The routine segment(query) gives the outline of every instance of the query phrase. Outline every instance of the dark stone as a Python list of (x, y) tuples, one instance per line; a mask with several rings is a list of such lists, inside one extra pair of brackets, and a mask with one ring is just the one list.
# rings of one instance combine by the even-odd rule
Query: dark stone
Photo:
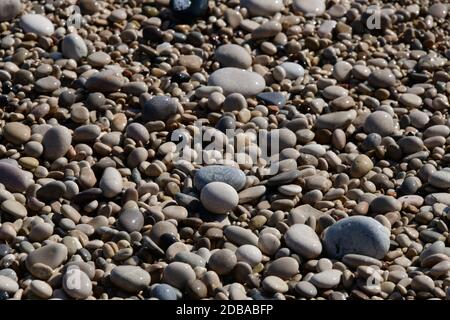
[(184, 207), (190, 211), (197, 211), (200, 207), (200, 202), (198, 198), (194, 197), (194, 196), (179, 192), (175, 195), (175, 199), (179, 205)]
[(144, 106), (142, 114), (144, 121), (153, 121), (160, 120), (164, 121), (173, 115), (177, 113), (178, 107), (175, 99), (167, 96), (155, 96), (146, 102)]
[(0, 107), (6, 107), (8, 104), (8, 97), (5, 95), (0, 95)]
[(300, 176), (300, 171), (296, 170), (291, 170), (289, 171), (283, 172), (271, 178), (267, 181), (267, 185), (272, 187), (273, 186), (278, 186), (290, 183), (296, 179)]
[(4, 291), (0, 291), (0, 301), (9, 299), (9, 295), (8, 292)]
[(79, 193), (72, 198), (72, 201), (76, 204), (85, 204), (94, 200), (97, 200), (102, 197), (102, 190), (99, 188), (90, 188)]
[(190, 79), (190, 75), (186, 73), (182, 72), (178, 72), (180, 73), (174, 73), (176, 74), (172, 75), (171, 80), (172, 82), (180, 84), (181, 83), (188, 82)]
[(246, 182), (246, 177), (244, 172), (239, 169), (232, 167), (228, 166), (214, 165), (203, 167), (196, 172), (194, 176), (194, 184), (197, 189), (200, 190), (207, 184), (211, 182), (222, 182), (226, 183), (230, 185), (238, 191), (242, 189)]
[(197, 18), (204, 17), (208, 10), (208, 0), (170, 0), (170, 7), (173, 13), (176, 18), (185, 21), (192, 21)]
[(281, 93), (277, 92), (261, 92), (263, 93), (259, 93), (256, 97), (260, 100), (266, 104), (271, 105), (276, 105), (280, 107), (282, 107), (286, 104), (286, 100), (285, 96)]
[(230, 116), (225, 115), (220, 118), (216, 125), (216, 129), (220, 130), (221, 132), (226, 133), (226, 130), (230, 129), (234, 130), (236, 127), (236, 122), (234, 118)]
[(46, 203), (57, 200), (65, 193), (66, 189), (66, 188), (65, 184), (60, 181), (54, 181), (49, 183), (44, 185), (44, 186), (37, 190), (36, 195), (37, 198), (42, 201)]
[(199, 47), (204, 44), (205, 40), (203, 34), (199, 32), (195, 31), (193, 32), (191, 32), (187, 35), (186, 40), (188, 43), (196, 47)]
[(163, 233), (165, 234), (162, 234), (159, 240), (159, 245), (165, 252), (169, 246), (176, 242), (178, 242), (177, 238), (172, 234), (168, 233)]
[(75, 93), (71, 90), (64, 90), (60, 95), (58, 101), (59, 106), (65, 108), (69, 107), (75, 103), (76, 98)]
[(86, 100), (86, 104), (89, 108), (96, 109), (104, 105), (106, 101), (106, 99), (103, 93), (99, 92), (94, 92), (89, 94)]
[(159, 42), (162, 38), (163, 33), (162, 32), (158, 27), (154, 26), (147, 26), (142, 30), (143, 38), (151, 42)]

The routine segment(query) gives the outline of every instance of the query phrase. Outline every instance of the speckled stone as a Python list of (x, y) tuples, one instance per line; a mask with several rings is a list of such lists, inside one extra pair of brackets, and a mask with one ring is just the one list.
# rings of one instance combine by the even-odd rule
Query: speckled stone
[(194, 177), (194, 185), (198, 190), (202, 190), (205, 185), (211, 182), (223, 182), (230, 185), (238, 191), (242, 189), (246, 182), (246, 177), (243, 171), (234, 167), (217, 165), (211, 165), (200, 168), (195, 174)]
[(354, 216), (340, 220), (325, 230), (323, 241), (325, 251), (333, 258), (340, 258), (347, 254), (355, 253), (368, 256), (379, 259), (383, 258), (390, 246), (389, 232), (386, 228), (373, 218), (361, 216)]

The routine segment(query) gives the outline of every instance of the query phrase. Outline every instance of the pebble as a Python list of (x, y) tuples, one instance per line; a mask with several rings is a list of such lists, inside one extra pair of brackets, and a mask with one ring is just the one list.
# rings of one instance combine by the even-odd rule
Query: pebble
[(1, 275), (0, 276), (0, 291), (2, 291), (6, 292), (10, 294), (13, 294), (19, 290), (19, 286), (16, 281), (13, 280), (8, 277)]
[(235, 189), (231, 186), (223, 182), (210, 182), (203, 187), (201, 191), (200, 199), (203, 206), (209, 211), (216, 214), (224, 214), (233, 210), (237, 206), (239, 201), (239, 197)]
[(78, 268), (74, 267), (69, 267), (62, 279), (62, 283), (65, 293), (69, 296), (75, 299), (85, 299), (92, 294), (92, 283), (87, 274)]
[(170, 3), (171, 8), (178, 18), (182, 20), (186, 20), (190, 21), (196, 18), (204, 16), (208, 10), (208, 1), (206, 0), (191, 1), (185, 0), (171, 0)]
[(364, 131), (369, 134), (372, 133), (376, 133), (382, 136), (388, 136), (392, 134), (395, 130), (394, 121), (391, 115), (386, 112), (382, 111), (375, 111), (368, 116), (364, 122)]
[(450, 188), (450, 171), (444, 170), (440, 170), (434, 172), (429, 176), (428, 183), (433, 186), (440, 189), (445, 189)]
[(43, 264), (53, 269), (54, 269), (61, 265), (67, 258), (68, 253), (67, 249), (63, 244), (57, 243), (51, 243), (53, 244), (48, 244), (40, 248), (35, 250), (28, 255), (25, 262), (28, 270), (35, 276), (39, 278), (39, 274), (33, 269), (33, 265), (38, 264)]
[(93, 67), (102, 67), (111, 63), (111, 57), (107, 53), (100, 51), (93, 53), (86, 57), (89, 64)]
[(34, 181), (26, 174), (26, 172), (18, 168), (18, 167), (5, 162), (0, 162), (0, 183), (4, 185), (8, 191), (15, 192), (24, 192)]
[(296, 63), (289, 62), (285, 62), (280, 65), (281, 68), (283, 68), (286, 74), (286, 78), (289, 79), (294, 80), (303, 77), (305, 73), (304, 68), (300, 65)]
[(311, 283), (307, 281), (301, 281), (295, 284), (295, 291), (302, 297), (308, 298), (312, 298), (316, 296), (318, 292), (315, 286)]
[(78, 61), (84, 57), (88, 56), (88, 49), (85, 42), (81, 36), (75, 33), (70, 34), (65, 36), (62, 42), (62, 52), (65, 57)]
[(111, 282), (120, 289), (130, 293), (137, 293), (143, 290), (149, 286), (151, 279), (150, 275), (148, 272), (137, 266), (125, 265), (121, 265), (113, 268), (110, 275)]
[(285, 280), (289, 280), (294, 276), (299, 273), (299, 264), (297, 260), (291, 257), (280, 257), (269, 264), (266, 270), (266, 275), (273, 275)]
[(166, 266), (163, 272), (163, 278), (165, 282), (174, 287), (182, 290), (186, 287), (188, 283), (196, 279), (196, 276), (194, 271), (190, 265), (186, 263), (180, 262), (172, 262)]
[(5, 139), (14, 144), (19, 145), (26, 143), (30, 138), (31, 136), (31, 131), (29, 127), (21, 123), (17, 122), (12, 122), (6, 124), (3, 129), (3, 134)]
[(101, 179), (100, 180), (99, 186), (102, 190), (103, 195), (108, 198), (112, 198), (116, 196), (121, 192), (123, 188), (122, 177), (120, 173), (117, 169), (111, 167), (107, 167), (104, 171)]
[(118, 220), (121, 227), (126, 231), (130, 233), (134, 231), (140, 231), (142, 228), (144, 224), (144, 218), (141, 212), (136, 208), (129, 208), (124, 211), (119, 215), (119, 219)]
[(263, 280), (261, 284), (264, 291), (265, 291), (272, 294), (277, 292), (284, 293), (288, 291), (288, 286), (283, 280), (278, 277), (274, 276), (268, 276), (263, 279)]
[(389, 232), (386, 228), (373, 218), (361, 216), (354, 216), (346, 218), (340, 220), (326, 229), (323, 240), (324, 249), (332, 258), (341, 258), (347, 254), (360, 254), (379, 259), (383, 258), (389, 249), (390, 245)]
[(279, 107), (283, 107), (286, 103), (286, 99), (284, 95), (278, 92), (260, 92), (256, 97), (265, 103), (269, 105), (274, 105)]
[(373, 169), (373, 163), (370, 158), (365, 155), (358, 155), (353, 161), (350, 170), (351, 177), (360, 178), (366, 175), (369, 171)]
[(329, 289), (335, 287), (340, 283), (342, 274), (342, 271), (333, 269), (331, 270), (326, 270), (315, 274), (311, 277), (310, 282), (316, 287), (322, 289)]
[(391, 70), (386, 68), (387, 69), (377, 69), (370, 73), (368, 77), (368, 81), (369, 85), (370, 85), (377, 88), (387, 88), (391, 87), (395, 85), (396, 79), (395, 75), (393, 74)]
[(49, 76), (40, 79), (35, 82), (35, 87), (37, 91), (44, 93), (51, 93), (60, 88), (61, 83), (58, 79), (53, 76)]
[(10, 199), (10, 200), (3, 201), (1, 204), (1, 210), (6, 213), (7, 213), (16, 219), (20, 219), (26, 217), (27, 215), (27, 211), (25, 207), (20, 203), (14, 200)]
[(279, 12), (284, 8), (283, 1), (279, 0), (242, 0), (240, 3), (242, 7), (246, 8), (252, 16), (271, 16), (278, 12)]
[(220, 63), (222, 67), (229, 67), (245, 69), (249, 68), (252, 64), (252, 59), (250, 55), (247, 50), (241, 46), (234, 44), (226, 44), (217, 48), (214, 53), (215, 60), (216, 60)]
[(422, 104), (422, 100), (418, 95), (409, 93), (405, 93), (405, 94), (400, 95), (399, 99), (399, 103), (408, 108), (417, 108), (421, 106)]
[(228, 240), (229, 240), (233, 243), (239, 246), (247, 244), (251, 244), (252, 245), (257, 246), (258, 242), (258, 237), (252, 232), (248, 229), (245, 229), (241, 227), (237, 226), (229, 226), (224, 229), (224, 234)]
[(72, 141), (72, 136), (70, 132), (66, 127), (61, 126), (57, 126), (49, 129), (44, 135), (42, 140), (43, 150), (43, 154), (45, 158), (51, 160), (55, 160), (65, 155), (69, 149), (71, 145)]
[(177, 300), (177, 296), (176, 292), (172, 286), (162, 283), (161, 284), (157, 284), (152, 288), (151, 292), (152, 296), (160, 300)]
[(256, 246), (252, 245), (242, 245), (236, 250), (235, 254), (237, 258), (237, 261), (242, 261), (247, 263), (251, 266), (253, 267), (262, 261), (262, 254), (260, 250)]
[(334, 66), (333, 72), (333, 76), (337, 81), (342, 82), (348, 80), (351, 74), (353, 68), (351, 64), (345, 61), (338, 61)]
[(36, 279), (31, 281), (30, 286), (30, 291), (34, 293), (33, 294), (42, 299), (47, 299), (51, 298), (53, 293), (53, 289), (49, 284), (44, 281)]
[(268, 233), (266, 234), (262, 234), (258, 239), (258, 246), (264, 254), (271, 256), (275, 254), (279, 248), (280, 246), (280, 241), (275, 235)]
[(320, 255), (322, 251), (322, 246), (321, 242), (319, 238), (313, 229), (306, 225), (299, 224), (295, 224), (289, 228), (285, 234), (284, 237), (286, 244), (290, 249), (302, 256), (306, 258), (311, 259), (316, 257)]
[(433, 17), (441, 19), (446, 17), (446, 16), (448, 12), (448, 5), (442, 4), (444, 3), (437, 2), (430, 6), (428, 11)]
[(293, 2), (293, 6), (294, 10), (302, 12), (305, 16), (309, 17), (310, 16), (319, 16), (323, 15), (326, 9), (326, 5), (324, 0), (294, 0)]
[(167, 96), (155, 96), (146, 102), (144, 106), (142, 115), (145, 121), (151, 121), (160, 120), (164, 121), (173, 115), (177, 113), (177, 109), (178, 109), (176, 101), (174, 99)]
[(20, 25), (24, 32), (29, 33), (34, 33), (39, 36), (49, 36), (53, 34), (55, 30), (52, 22), (46, 17), (42, 15), (38, 14), (26, 14), (21, 17), (20, 21)]
[(324, 114), (318, 117), (315, 124), (317, 129), (323, 129), (334, 130), (340, 128), (345, 128), (352, 123), (355, 119), (357, 115), (354, 110), (350, 110), (346, 111), (341, 111)]
[(109, 93), (118, 91), (123, 86), (124, 82), (123, 78), (114, 70), (105, 70), (94, 74), (86, 80), (85, 85), (86, 89), (92, 92), (96, 92)]
[(264, 78), (258, 74), (254, 72), (244, 70), (232, 67), (225, 67), (227, 68), (222, 68), (214, 72), (209, 76), (208, 81), (208, 86), (217, 86), (222, 88), (225, 95), (233, 93), (240, 93), (246, 97), (253, 96), (263, 91), (266, 85)]
[(435, 283), (434, 282), (429, 276), (423, 275), (417, 275), (412, 279), (411, 284), (411, 288), (416, 291), (423, 291), (428, 292), (432, 291), (435, 287)]
[(0, 3), (0, 22), (9, 21), (10, 21), (20, 14), (23, 8), (21, 3), (20, 0), (5, 0)]

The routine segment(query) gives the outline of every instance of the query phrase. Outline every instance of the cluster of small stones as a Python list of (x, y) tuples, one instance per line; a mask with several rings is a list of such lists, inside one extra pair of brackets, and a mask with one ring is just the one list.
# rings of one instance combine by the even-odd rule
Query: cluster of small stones
[[(450, 299), (450, 153), (450, 122), (448, 114), (450, 87), (450, 17), (447, 1), (421, 0), (388, 1), (262, 0), (171, 1), (167, 0), (71, 0), (38, 1), (0, 0), (0, 299), (288, 299), (397, 299)], [(196, 163), (197, 149), (191, 149), (192, 161), (176, 159), (176, 143), (170, 139), (175, 129), (185, 129), (194, 136), (197, 121), (215, 133), (237, 128), (245, 130), (234, 138), (244, 140), (248, 149), (259, 150), (260, 145), (247, 130), (270, 133), (279, 139), (279, 153), (271, 154), (280, 171), (268, 173), (266, 160), (240, 162), (206, 150), (201, 151), (212, 163)], [(375, 17), (368, 13), (369, 5), (378, 5)], [(78, 6), (81, 16), (74, 16), (73, 4)]]

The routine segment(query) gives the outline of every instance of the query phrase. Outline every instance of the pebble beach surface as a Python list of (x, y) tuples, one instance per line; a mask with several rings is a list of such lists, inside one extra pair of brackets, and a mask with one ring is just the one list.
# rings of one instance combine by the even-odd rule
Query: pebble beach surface
[[(383, 300), (450, 299), (450, 118), (450, 4), (432, 0), (390, 2), (338, 0), (128, 0), (0, 0), (0, 300), (105, 299), (330, 300)], [(209, 148), (210, 144), (231, 146), (231, 153)]]

